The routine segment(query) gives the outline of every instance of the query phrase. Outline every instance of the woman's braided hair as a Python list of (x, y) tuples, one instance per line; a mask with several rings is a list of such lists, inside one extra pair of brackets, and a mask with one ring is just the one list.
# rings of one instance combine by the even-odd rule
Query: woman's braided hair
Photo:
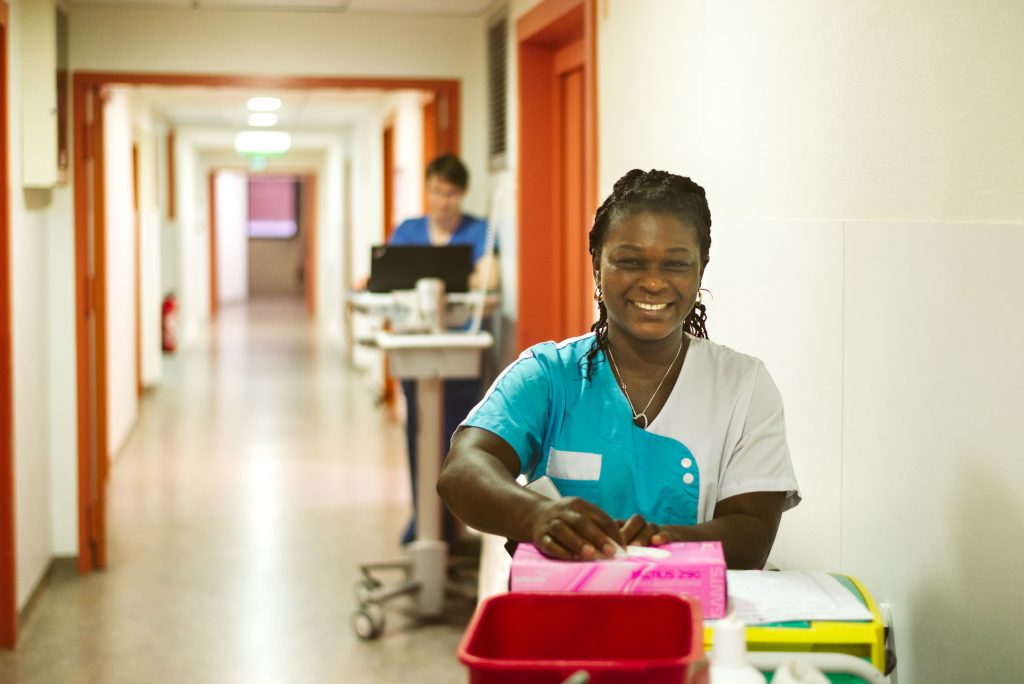
[[(647, 213), (670, 216), (695, 229), (701, 252), (701, 274), (709, 262), (711, 216), (704, 189), (689, 178), (657, 170), (646, 172), (635, 169), (628, 172), (615, 183), (612, 193), (597, 210), (592, 228), (589, 234), (589, 251), (592, 257), (595, 274), (599, 272), (601, 252), (611, 227), (638, 214)], [(593, 362), (599, 351), (605, 349), (608, 343), (607, 310), (604, 301), (599, 301), (599, 318), (590, 329), (595, 333), (595, 341), (585, 358), (586, 364), (585, 375), (589, 380), (593, 374)], [(705, 306), (698, 300), (684, 322), (684, 330), (695, 337), (707, 338)]]

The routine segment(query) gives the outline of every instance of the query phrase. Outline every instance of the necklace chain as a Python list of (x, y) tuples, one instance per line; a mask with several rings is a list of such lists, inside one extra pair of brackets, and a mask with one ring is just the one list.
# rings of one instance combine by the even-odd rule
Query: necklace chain
[[(680, 344), (674, 357), (665, 372), (661, 380), (643, 409), (638, 413), (633, 405), (626, 387), (611, 351), (610, 344), (606, 348), (607, 354), (617, 377), (621, 388), (633, 415), (633, 422), (639, 427), (643, 429), (647, 428), (649, 421), (646, 412), (653, 402), (682, 352), (683, 340), (681, 337)], [(643, 421), (641, 425), (640, 421), (641, 417)]]

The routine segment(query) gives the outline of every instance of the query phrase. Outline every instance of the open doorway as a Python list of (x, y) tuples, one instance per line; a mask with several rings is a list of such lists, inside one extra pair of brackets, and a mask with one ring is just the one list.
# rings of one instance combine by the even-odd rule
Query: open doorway
[(304, 298), (306, 293), (307, 243), (310, 226), (306, 220), (303, 201), (306, 191), (302, 177), (287, 175), (251, 175), (247, 181), (248, 213), (246, 219), (247, 234), (248, 292), (250, 298), (274, 298), (293, 299)]
[(211, 223), (211, 314), (221, 307), (261, 298), (302, 299), (311, 314), (315, 313), (315, 178), (314, 174), (248, 173), (228, 168), (211, 173)]

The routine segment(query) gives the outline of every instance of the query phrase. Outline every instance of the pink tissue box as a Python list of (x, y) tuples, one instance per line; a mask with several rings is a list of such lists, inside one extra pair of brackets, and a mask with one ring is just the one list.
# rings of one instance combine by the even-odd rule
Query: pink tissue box
[(687, 594), (699, 600), (704, 618), (713, 619), (725, 616), (727, 602), (726, 565), (720, 542), (677, 542), (658, 547), (630, 547), (630, 556), (592, 561), (561, 561), (545, 557), (532, 545), (520, 543), (511, 562), (511, 592), (594, 592), (631, 593), (670, 593)]

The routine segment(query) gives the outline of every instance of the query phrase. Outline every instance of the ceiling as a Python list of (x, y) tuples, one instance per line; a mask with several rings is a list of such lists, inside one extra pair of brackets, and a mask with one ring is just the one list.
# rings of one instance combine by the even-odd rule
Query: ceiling
[(397, 14), (475, 17), (483, 15), (497, 0), (66, 0), (70, 6), (112, 6), (209, 10), (251, 10), (284, 11), (340, 12), (354, 14)]
[(178, 127), (224, 127), (242, 129), (247, 128), (248, 111), (246, 105), (249, 97), (258, 96), (279, 97), (282, 101), (275, 130), (335, 130), (371, 112), (378, 111), (385, 97), (385, 91), (377, 89), (327, 89), (311, 90), (251, 89), (232, 87), (193, 87), (141, 86), (128, 88), (143, 102), (147, 103), (168, 122)]

